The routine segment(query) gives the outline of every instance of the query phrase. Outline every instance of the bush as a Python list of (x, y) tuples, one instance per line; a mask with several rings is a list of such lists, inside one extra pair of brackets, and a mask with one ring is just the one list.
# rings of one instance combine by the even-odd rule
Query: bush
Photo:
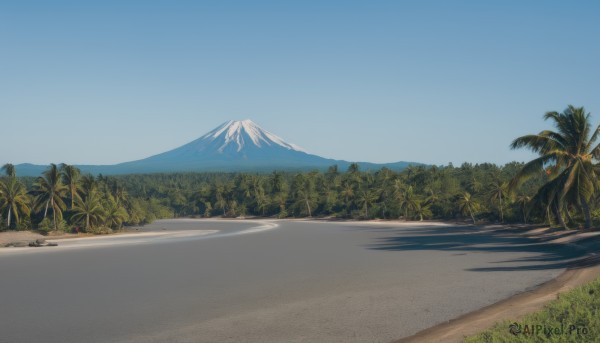
[(115, 232), (110, 228), (104, 227), (102, 226), (98, 226), (100, 227), (96, 227), (85, 229), (85, 233), (89, 233), (97, 235), (108, 234)]
[[(542, 311), (530, 314), (519, 321), (507, 321), (497, 324), (492, 328), (474, 336), (466, 338), (463, 342), (470, 343), (516, 342), (600, 342), (600, 277), (594, 281), (560, 295), (559, 299), (555, 300), (546, 306)], [(532, 325), (540, 325), (543, 329), (532, 332)], [(549, 332), (551, 328), (562, 328), (562, 332)], [(517, 332), (513, 335), (509, 330), (514, 326)]]
[[(49, 217), (47, 217), (41, 221), (38, 225), (37, 230), (43, 232), (43, 233), (47, 233), (53, 231), (54, 231), (54, 227), (52, 219)], [(65, 231), (67, 227), (67, 223), (63, 220), (59, 220), (61, 221), (57, 221), (57, 230), (60, 231)]]
[(281, 210), (278, 215), (278, 218), (281, 219), (286, 218), (288, 216), (288, 212), (285, 210)]

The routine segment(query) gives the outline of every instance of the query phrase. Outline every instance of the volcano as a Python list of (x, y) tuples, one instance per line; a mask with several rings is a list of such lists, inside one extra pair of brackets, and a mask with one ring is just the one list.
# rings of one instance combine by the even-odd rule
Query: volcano
[[(325, 158), (311, 154), (295, 144), (289, 143), (275, 134), (265, 130), (250, 120), (242, 120), (238, 121), (230, 120), (195, 140), (178, 148), (140, 160), (111, 165), (81, 165), (77, 166), (84, 172), (106, 175), (181, 172), (269, 172), (275, 170), (295, 170), (300, 171), (317, 169), (322, 170), (336, 164), (340, 170), (345, 170), (352, 162)], [(420, 165), (419, 163), (401, 162), (382, 164), (363, 162), (356, 162), (364, 170), (372, 170), (387, 167), (394, 170), (400, 170), (410, 165)], [(47, 166), (26, 164), (16, 165), (18, 174), (22, 176), (38, 176)]]

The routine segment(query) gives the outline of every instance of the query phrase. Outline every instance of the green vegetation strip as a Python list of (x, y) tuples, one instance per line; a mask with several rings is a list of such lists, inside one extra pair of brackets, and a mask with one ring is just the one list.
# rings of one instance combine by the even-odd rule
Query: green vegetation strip
[(497, 324), (492, 328), (477, 335), (465, 338), (464, 343), (524, 342), (600, 342), (600, 277), (592, 282), (560, 295), (558, 299), (550, 303), (541, 311), (526, 316), (519, 321), (506, 321)]
[(353, 163), (343, 172), (334, 164), (325, 171), (256, 173), (186, 173), (108, 176), (84, 174), (75, 166), (51, 164), (38, 178), (18, 178), (16, 167), (9, 163), (1, 167), (5, 175), (0, 177), (0, 230), (24, 230), (85, 232), (96, 234), (121, 230), (123, 226), (145, 224), (157, 219), (194, 216), (210, 217), (217, 216), (229, 217), (250, 216), (286, 218), (311, 217), (329, 217), (359, 219), (453, 220), (464, 218), (476, 223), (479, 219), (487, 222), (548, 224), (565, 228), (580, 228), (588, 230), (600, 227), (600, 193), (597, 186), (600, 182), (600, 126), (594, 127), (584, 108), (570, 106), (561, 113), (549, 112), (543, 117), (552, 123), (556, 131), (547, 130), (516, 138), (510, 146), (515, 149), (527, 148), (540, 156), (525, 164), (514, 162), (501, 166), (486, 163), (440, 166), (410, 166), (400, 172), (385, 168), (375, 171), (361, 171), (359, 164)]

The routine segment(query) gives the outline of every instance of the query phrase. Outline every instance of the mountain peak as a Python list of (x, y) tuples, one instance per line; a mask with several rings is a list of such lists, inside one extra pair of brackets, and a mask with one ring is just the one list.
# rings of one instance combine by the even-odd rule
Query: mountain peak
[[(105, 175), (168, 172), (190, 172), (207, 171), (214, 172), (296, 170), (305, 170), (324, 169), (336, 164), (342, 170), (351, 166), (349, 161), (329, 159), (307, 153), (301, 148), (285, 141), (276, 135), (265, 130), (248, 118), (244, 120), (230, 120), (199, 138), (180, 147), (155, 155), (140, 160), (127, 162), (115, 165), (101, 166), (90, 165), (84, 166), (78, 166), (84, 172), (95, 174), (101, 173)], [(402, 169), (413, 163), (405, 162), (399, 162), (388, 164), (377, 164), (360, 162), (361, 168), (365, 170), (386, 167), (396, 170)], [(39, 175), (47, 166), (29, 165), (20, 164), (18, 171), (20, 175), (29, 176)]]
[(296, 145), (286, 142), (281, 138), (265, 130), (249, 119), (243, 120), (230, 120), (222, 124), (202, 137), (201, 140), (211, 143), (216, 142), (221, 143), (217, 150), (222, 153), (228, 146), (235, 145), (238, 152), (250, 144), (259, 148), (267, 146), (272, 147), (282, 147), (288, 150), (292, 150), (296, 151), (305, 152), (303, 149)]

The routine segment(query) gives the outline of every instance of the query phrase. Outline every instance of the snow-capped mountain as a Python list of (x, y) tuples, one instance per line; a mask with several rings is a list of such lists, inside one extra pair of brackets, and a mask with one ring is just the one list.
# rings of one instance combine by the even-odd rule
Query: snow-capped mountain
[[(310, 154), (298, 146), (287, 142), (273, 133), (265, 130), (250, 120), (234, 121), (230, 120), (195, 140), (178, 148), (140, 160), (113, 165), (97, 166), (77, 166), (84, 172), (89, 172), (95, 174), (101, 173), (106, 175), (117, 174), (171, 172), (213, 171), (217, 172), (248, 171), (298, 170), (324, 169), (335, 164), (341, 170), (345, 170), (352, 162), (324, 158), (316, 155)], [(409, 165), (418, 163), (401, 162), (386, 164), (378, 164), (363, 162), (357, 162), (362, 169), (378, 169), (385, 166), (391, 169), (402, 169)], [(25, 164), (16, 166), (19, 175), (28, 176), (35, 176), (40, 174), (46, 166)]]
[(242, 151), (247, 144), (252, 144), (256, 147), (260, 148), (267, 147), (282, 147), (288, 150), (292, 150), (305, 152), (305, 150), (296, 145), (285, 142), (283, 139), (263, 129), (249, 119), (240, 121), (229, 121), (224, 123), (215, 129), (203, 136), (198, 140), (191, 143), (193, 145), (200, 146), (209, 145), (213, 142), (223, 143), (216, 151), (222, 152), (230, 145), (237, 147), (237, 152)]
[(225, 171), (279, 169), (314, 167), (319, 168), (325, 165), (330, 166), (334, 160), (325, 159), (315, 155), (308, 154), (305, 150), (294, 144), (289, 143), (271, 132), (265, 130), (250, 120), (235, 121), (231, 120), (224, 123), (197, 139), (180, 147), (142, 160), (124, 163), (116, 166), (127, 169), (138, 169), (143, 166), (144, 170), (162, 171), (176, 166), (178, 170), (196, 170)]

